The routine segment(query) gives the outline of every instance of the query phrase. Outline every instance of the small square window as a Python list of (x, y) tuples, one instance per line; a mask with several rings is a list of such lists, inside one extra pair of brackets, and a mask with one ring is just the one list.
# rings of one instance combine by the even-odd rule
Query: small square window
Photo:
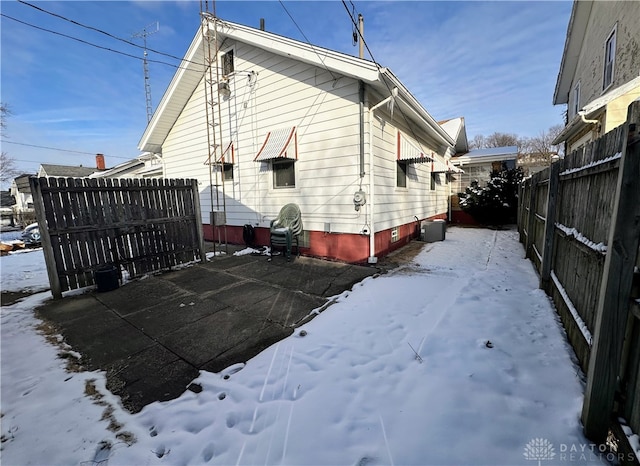
[(616, 38), (616, 29), (615, 27), (605, 42), (604, 61), (603, 91), (613, 84), (615, 73), (614, 74), (615, 68)]
[(274, 185), (274, 188), (291, 188), (295, 187), (295, 161), (290, 159), (285, 159), (283, 160), (273, 160), (272, 165)]
[(406, 188), (407, 186), (407, 161), (398, 161), (397, 164), (397, 187), (401, 187)]
[(233, 164), (229, 163), (223, 163), (222, 165), (224, 177), (222, 178), (226, 181), (235, 179), (234, 178)]
[(234, 55), (233, 48), (222, 55), (222, 73), (223, 77), (227, 77), (234, 72)]

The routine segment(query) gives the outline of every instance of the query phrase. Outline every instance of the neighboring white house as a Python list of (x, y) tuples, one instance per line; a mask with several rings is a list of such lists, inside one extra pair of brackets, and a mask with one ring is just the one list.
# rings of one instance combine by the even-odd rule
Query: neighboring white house
[(117, 165), (112, 168), (95, 172), (88, 176), (91, 178), (159, 178), (163, 176), (162, 158), (156, 154), (146, 152), (135, 158)]
[[(252, 28), (210, 17), (207, 26), (212, 49), (220, 51), (211, 60), (219, 66), (210, 73), (205, 73), (203, 56), (208, 47), (198, 31), (141, 139), (139, 149), (162, 155), (165, 178), (195, 178), (199, 180), (205, 238), (241, 243), (244, 224), (255, 227), (257, 244), (268, 244), (269, 221), (275, 218), (283, 205), (294, 202), (300, 206), (305, 233), (302, 244), (305, 254), (353, 262), (375, 262), (377, 258), (406, 243), (415, 233), (419, 220), (447, 217), (450, 188), (446, 174), (451, 168), (448, 161), (466, 141), (466, 134), (452, 136), (439, 125), (389, 69), (378, 67), (375, 63)], [(209, 106), (204, 94), (215, 86), (216, 91)], [(216, 146), (215, 159), (210, 163), (208, 143)], [(224, 226), (212, 226), (213, 218), (227, 218)], [(219, 76), (212, 84), (202, 76)]]
[(628, 105), (640, 96), (640, 1), (603, 1), (581, 0), (573, 3), (562, 60), (553, 99), (554, 104), (567, 104), (567, 123), (564, 129), (551, 144), (566, 143), (567, 154), (597, 138), (626, 121)]
[(24, 174), (15, 178), (12, 182), (10, 189), (10, 193), (15, 198), (15, 203), (12, 207), (14, 220), (16, 224), (23, 226), (35, 222), (35, 213), (33, 205), (33, 199), (30, 188), (29, 181), (29, 177), (34, 175)]

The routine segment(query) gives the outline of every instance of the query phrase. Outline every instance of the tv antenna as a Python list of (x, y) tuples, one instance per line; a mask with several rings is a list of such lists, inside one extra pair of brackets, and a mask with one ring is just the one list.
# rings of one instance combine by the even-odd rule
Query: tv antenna
[(149, 75), (148, 62), (147, 58), (148, 54), (147, 47), (147, 36), (157, 33), (159, 30), (159, 22), (156, 21), (144, 27), (143, 30), (132, 35), (133, 38), (143, 38), (144, 51), (143, 66), (144, 76), (145, 94), (146, 102), (147, 122), (150, 123), (153, 113)]

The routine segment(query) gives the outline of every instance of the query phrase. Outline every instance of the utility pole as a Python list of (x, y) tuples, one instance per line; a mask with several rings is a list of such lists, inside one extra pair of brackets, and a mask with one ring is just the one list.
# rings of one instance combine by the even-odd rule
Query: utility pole
[(149, 75), (148, 62), (147, 58), (148, 54), (147, 47), (147, 36), (157, 33), (159, 30), (159, 22), (157, 21), (146, 26), (140, 32), (133, 34), (132, 38), (137, 38), (141, 37), (143, 39), (144, 49), (143, 68), (144, 74), (145, 96), (146, 102), (147, 122), (150, 123), (153, 113)]
[(362, 14), (358, 14), (358, 23), (359, 35), (358, 39), (359, 43), (359, 58), (364, 58), (364, 19)]

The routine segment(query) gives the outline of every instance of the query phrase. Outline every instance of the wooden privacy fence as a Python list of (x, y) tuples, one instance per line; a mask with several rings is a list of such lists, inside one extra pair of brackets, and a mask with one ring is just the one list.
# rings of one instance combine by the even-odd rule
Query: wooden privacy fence
[(94, 284), (94, 271), (106, 266), (114, 266), (120, 271), (122, 267), (133, 277), (205, 258), (197, 180), (53, 178), (41, 178), (31, 177), (30, 182), (52, 294), (59, 299), (64, 291), (85, 287)]
[(640, 266), (639, 244), (640, 231), (640, 100), (630, 104), (626, 123), (526, 180), (520, 186), (518, 224), (521, 242), (540, 275), (540, 285), (552, 298), (580, 363), (588, 376), (582, 418), (586, 435), (594, 441), (603, 442), (610, 428), (616, 428), (616, 416), (623, 416), (635, 432), (640, 433), (640, 303), (637, 289), (633, 291), (634, 267)]

